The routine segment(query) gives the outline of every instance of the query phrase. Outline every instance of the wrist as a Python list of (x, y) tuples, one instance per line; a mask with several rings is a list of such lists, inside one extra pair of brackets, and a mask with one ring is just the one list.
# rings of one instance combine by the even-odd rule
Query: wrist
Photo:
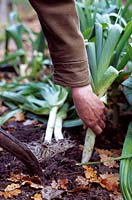
[(73, 87), (71, 88), (72, 92), (80, 91), (86, 89), (88, 90), (86, 91), (91, 91), (92, 93), (92, 89), (91, 84), (89, 84), (84, 86), (78, 87)]

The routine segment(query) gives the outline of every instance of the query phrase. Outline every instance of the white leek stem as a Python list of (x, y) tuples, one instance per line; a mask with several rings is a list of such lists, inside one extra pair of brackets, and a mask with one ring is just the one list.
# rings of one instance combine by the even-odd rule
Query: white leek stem
[(54, 134), (56, 142), (57, 141), (63, 139), (64, 139), (62, 132), (62, 127), (63, 119), (59, 116), (57, 116), (55, 124)]
[(62, 127), (63, 121), (67, 116), (67, 113), (69, 105), (66, 103), (65, 103), (57, 114), (55, 125), (54, 132), (55, 140), (57, 141), (63, 139), (64, 139), (62, 131)]
[(47, 126), (44, 140), (44, 143), (51, 143), (53, 132), (56, 118), (58, 107), (56, 106), (54, 106), (51, 110), (49, 114), (49, 117)]
[(83, 152), (82, 157), (82, 161), (80, 162), (85, 163), (89, 162), (90, 159), (92, 154), (95, 143), (95, 140), (96, 136), (94, 132), (90, 129), (88, 128), (86, 132), (85, 140)]

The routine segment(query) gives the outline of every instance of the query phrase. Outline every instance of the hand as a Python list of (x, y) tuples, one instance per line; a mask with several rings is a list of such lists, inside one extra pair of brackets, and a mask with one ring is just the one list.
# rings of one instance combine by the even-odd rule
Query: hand
[(95, 134), (99, 134), (101, 133), (103, 128), (105, 128), (105, 107), (104, 105), (96, 95), (94, 94), (90, 85), (87, 85), (87, 86), (72, 88), (72, 95), (73, 99), (77, 112), (79, 116), (82, 120), (84, 123), (85, 128), (91, 128), (94, 132)]

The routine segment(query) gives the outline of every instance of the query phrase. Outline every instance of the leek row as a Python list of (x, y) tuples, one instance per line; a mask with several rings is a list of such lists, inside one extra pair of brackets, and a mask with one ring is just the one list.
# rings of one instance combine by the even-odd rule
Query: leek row
[[(131, 177), (132, 171), (132, 158), (127, 158), (122, 160), (121, 159), (120, 166), (120, 184), (122, 192), (124, 199), (125, 200), (131, 200), (132, 198), (132, 181)], [(122, 156), (126, 156), (132, 154), (132, 121), (129, 125), (127, 133), (123, 147), (122, 154)]]

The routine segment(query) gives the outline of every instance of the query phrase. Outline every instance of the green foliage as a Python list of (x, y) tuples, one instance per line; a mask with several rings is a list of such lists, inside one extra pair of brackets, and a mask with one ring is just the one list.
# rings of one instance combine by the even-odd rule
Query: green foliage
[(95, 23), (99, 23), (104, 24), (106, 23), (113, 24), (117, 23), (124, 27), (128, 21), (129, 22), (132, 18), (132, 14), (131, 9), (132, 1), (130, 0), (123, 4), (121, 0), (114, 1), (102, 0), (92, 1), (86, 0), (82, 1), (77, 1), (76, 4), (77, 9), (79, 17), (80, 17), (81, 30), (84, 36), (84, 38), (89, 38), (91, 34), (92, 28), (93, 28)]
[[(124, 199), (125, 200), (131, 200), (132, 198), (132, 183), (131, 179), (132, 169), (132, 158), (125, 158), (127, 159), (122, 159), (120, 163), (120, 183), (121, 189)], [(122, 156), (123, 157), (130, 155), (132, 155), (132, 123), (130, 123), (128, 129), (126, 137), (123, 145)]]
[[(116, 79), (119, 75), (120, 71), (118, 70), (123, 70), (126, 66), (126, 65), (131, 59), (131, 50), (130, 39), (132, 32), (132, 21), (128, 22), (122, 17), (122, 13), (120, 9), (117, 12), (117, 6), (109, 4), (109, 1), (105, 1), (105, 4), (101, 3), (104, 1), (97, 1), (96, 6), (92, 7), (95, 2), (89, 2), (88, 7), (86, 2), (77, 2), (77, 6), (79, 17), (80, 15), (81, 29), (86, 40), (87, 38), (86, 46), (88, 54), (88, 57), (90, 73), (91, 83), (94, 91), (100, 98), (106, 93), (108, 89)], [(95, 134), (89, 129), (87, 129), (83, 153), (82, 158), (82, 163), (86, 163), (90, 158), (93, 151), (95, 140)], [(87, 12), (90, 16), (90, 22), (89, 24)], [(117, 3), (116, 1), (112, 3)], [(104, 7), (101, 6), (104, 5)]]
[(23, 4), (28, 3), (28, 0), (12, 0), (12, 3), (19, 5), (17, 4)]
[(132, 105), (132, 74), (128, 79), (123, 82), (122, 84), (124, 87), (123, 86), (123, 91), (130, 105)]
[[(49, 114), (50, 109), (54, 106), (56, 106), (61, 107), (66, 99), (67, 95), (67, 91), (63, 87), (56, 85), (55, 85), (52, 83), (49, 84), (41, 82), (31, 82), (23, 84), (19, 84), (18, 82), (15, 82), (10, 84), (6, 84), (2, 87), (1, 88), (0, 95), (0, 99), (3, 100), (4, 100), (5, 104), (7, 103), (10, 108), (20, 108), (24, 111), (29, 111), (35, 114), (40, 115), (45, 115)], [(8, 104), (9, 102), (13, 104)]]

